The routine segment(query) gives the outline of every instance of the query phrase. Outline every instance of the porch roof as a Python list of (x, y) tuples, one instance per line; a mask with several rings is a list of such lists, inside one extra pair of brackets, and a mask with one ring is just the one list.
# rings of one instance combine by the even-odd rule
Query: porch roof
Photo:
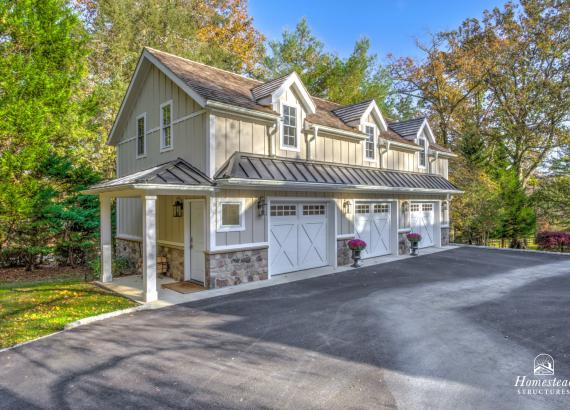
[(217, 183), (228, 182), (276, 185), (310, 185), (316, 188), (321, 187), (344, 189), (411, 191), (458, 193), (462, 192), (444, 177), (439, 175), (420, 173), (396, 171), (376, 168), (315, 161), (309, 161), (242, 153), (236, 152), (218, 172), (215, 178)]
[(178, 158), (161, 165), (125, 176), (102, 182), (91, 186), (85, 193), (92, 194), (128, 188), (143, 188), (160, 186), (167, 188), (192, 187), (201, 188), (214, 186), (214, 181), (197, 168), (181, 158)]

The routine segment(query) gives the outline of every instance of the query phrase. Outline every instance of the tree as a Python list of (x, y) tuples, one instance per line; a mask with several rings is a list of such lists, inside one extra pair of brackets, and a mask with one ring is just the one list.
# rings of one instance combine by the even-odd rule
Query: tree
[(385, 69), (377, 64), (377, 56), (369, 54), (370, 44), (369, 40), (365, 38), (358, 40), (351, 55), (347, 58), (343, 59), (334, 54), (325, 51), (323, 43), (312, 34), (305, 18), (299, 21), (294, 32), (284, 30), (281, 41), (269, 41), (270, 54), (265, 58), (263, 65), (264, 71), (263, 79), (268, 80), (289, 74), (294, 71), (300, 76), (304, 84), (312, 95), (328, 99), (341, 104), (351, 104), (374, 98), (385, 113), (390, 112), (390, 107), (386, 104), (391, 85), (391, 81)]
[(86, 74), (87, 36), (77, 15), (63, 0), (24, 0), (15, 2), (0, 2), (0, 52), (2, 56), (0, 63), (0, 173), (0, 247), (10, 246), (13, 241), (34, 247), (39, 252), (45, 245), (43, 211), (54, 189), (41, 178), (39, 166), (53, 155), (74, 157), (75, 149), (85, 143), (82, 138), (85, 134), (84, 123), (88, 110), (84, 104), (81, 85)]

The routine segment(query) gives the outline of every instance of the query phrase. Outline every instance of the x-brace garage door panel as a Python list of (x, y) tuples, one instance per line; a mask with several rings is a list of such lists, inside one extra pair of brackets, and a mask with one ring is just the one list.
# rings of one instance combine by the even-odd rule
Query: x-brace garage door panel
[(272, 205), (270, 211), (270, 240), (269, 246), (270, 270), (272, 275), (328, 265), (327, 246), (327, 217), (325, 204), (302, 204), (286, 204)]
[(434, 203), (411, 203), (411, 231), (418, 233), (422, 236), (422, 240), (418, 244), (419, 248), (429, 247), (434, 245), (434, 226), (435, 222)]
[(356, 237), (363, 240), (367, 243), (367, 248), (363, 251), (362, 256), (364, 258), (386, 255), (391, 253), (391, 208), (389, 203), (357, 203), (355, 209), (355, 229)]

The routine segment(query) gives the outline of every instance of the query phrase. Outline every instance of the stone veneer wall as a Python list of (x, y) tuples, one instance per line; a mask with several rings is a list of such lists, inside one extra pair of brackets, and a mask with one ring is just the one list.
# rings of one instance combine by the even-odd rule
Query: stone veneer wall
[(206, 282), (205, 286), (209, 288), (217, 288), (239, 284), (254, 281), (268, 279), (268, 248), (258, 248), (260, 249), (243, 250), (220, 253), (206, 253)]
[(142, 274), (142, 244), (140, 241), (136, 241), (124, 239), (117, 238), (115, 245), (115, 257), (125, 258), (129, 260), (131, 265), (133, 268), (133, 273)]
[(441, 230), (441, 244), (442, 246), (446, 246), (449, 245), (450, 241), (450, 228), (448, 227), (442, 227)]
[(166, 275), (173, 278), (175, 280), (180, 281), (184, 281), (184, 253), (183, 249), (163, 246), (159, 244), (157, 256), (166, 256), (168, 264), (168, 271)]
[(352, 263), (351, 256), (351, 252), (347, 244), (350, 239), (341, 239), (337, 241), (337, 265), (340, 266), (348, 265)]
[(409, 254), (410, 250), (410, 243), (407, 238), (406, 236), (406, 232), (402, 233), (399, 233), (398, 236), (399, 239), (398, 242), (399, 255), (405, 255)]

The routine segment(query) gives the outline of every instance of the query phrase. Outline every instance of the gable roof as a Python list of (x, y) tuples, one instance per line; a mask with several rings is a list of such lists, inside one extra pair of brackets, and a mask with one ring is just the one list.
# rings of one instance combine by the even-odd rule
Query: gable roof
[(413, 119), (397, 122), (392, 122), (388, 124), (388, 128), (396, 133), (402, 137), (408, 139), (415, 139), (424, 122), (427, 119), (424, 117), (421, 117)]
[(409, 190), (452, 191), (456, 192), (460, 190), (442, 176), (433, 174), (398, 171), (317, 161), (309, 161), (236, 152), (222, 167), (216, 175), (215, 180), (219, 181), (235, 179), (251, 181), (264, 181), (270, 183), (289, 183), (335, 185), (341, 188)]
[(344, 122), (347, 123), (354, 121), (358, 121), (362, 116), (368, 108), (370, 104), (373, 100), (368, 100), (362, 102), (350, 105), (340, 107), (333, 110), (332, 112)]
[(257, 101), (271, 94), (280, 87), (286, 82), (290, 74), (288, 74), (283, 76), (269, 81), (265, 83), (262, 83), (251, 89), (252, 96)]

